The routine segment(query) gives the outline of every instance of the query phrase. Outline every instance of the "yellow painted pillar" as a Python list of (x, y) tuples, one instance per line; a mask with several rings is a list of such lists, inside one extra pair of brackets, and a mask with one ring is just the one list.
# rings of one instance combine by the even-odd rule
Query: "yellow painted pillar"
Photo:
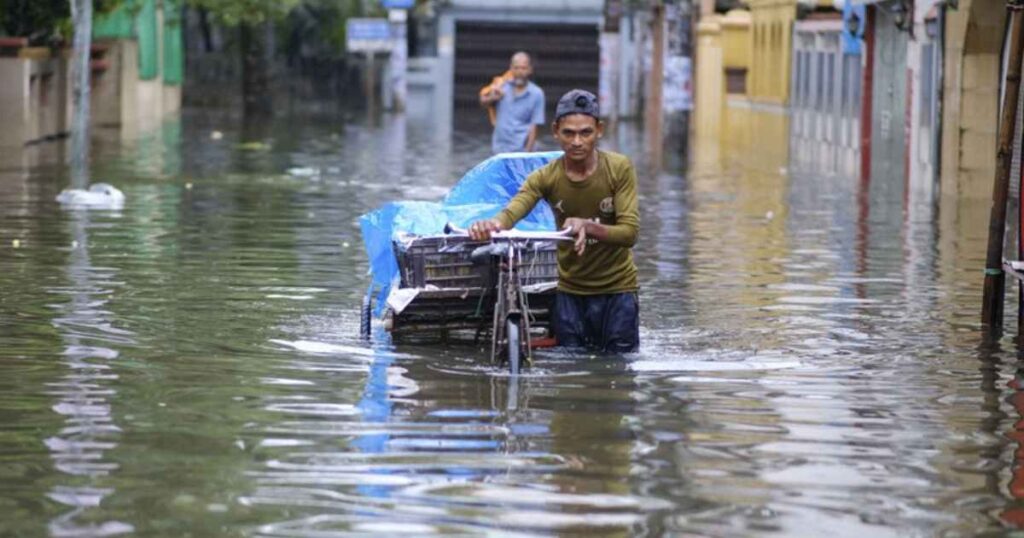
[(942, 195), (985, 200), (991, 196), (992, 182), (995, 176), (995, 160), (997, 140), (1000, 71), (1005, 22), (1005, 3), (1000, 0), (964, 0), (959, 10), (947, 12), (945, 55), (942, 160)]
[(723, 58), (720, 17), (712, 16), (701, 20), (697, 27), (698, 42), (697, 75), (696, 79), (697, 87), (695, 108), (697, 135), (717, 138), (723, 104)]
[(721, 39), (720, 16), (710, 16), (701, 20), (697, 28), (697, 53), (696, 98), (694, 105), (696, 154), (694, 163), (697, 168), (715, 167), (718, 160), (718, 146), (724, 101), (723, 54)]
[(740, 152), (744, 154), (749, 151), (750, 127), (750, 114), (748, 98), (749, 88), (749, 69), (752, 63), (752, 28), (750, 12), (743, 10), (732, 10), (721, 19), (723, 55), (723, 116), (720, 131), (724, 154), (731, 155)]
[(744, 10), (731, 10), (721, 21), (723, 52), (723, 61), (725, 72), (726, 94), (740, 94), (746, 96), (750, 90), (750, 68), (752, 61), (753, 46), (752, 41), (752, 23), (750, 13)]

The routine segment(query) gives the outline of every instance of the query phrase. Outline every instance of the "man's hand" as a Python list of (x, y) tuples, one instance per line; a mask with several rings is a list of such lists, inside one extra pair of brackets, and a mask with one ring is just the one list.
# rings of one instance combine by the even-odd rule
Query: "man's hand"
[(489, 92), (482, 96), (480, 100), (482, 106), (488, 106), (497, 102), (501, 100), (504, 94), (502, 89), (498, 88), (494, 88)]
[(471, 238), (476, 241), (485, 241), (490, 239), (492, 233), (503, 230), (504, 228), (502, 224), (496, 219), (488, 219), (475, 222), (469, 227), (468, 232)]
[(565, 220), (564, 225), (565, 228), (570, 230), (571, 235), (576, 236), (576, 239), (574, 245), (574, 249), (577, 255), (582, 255), (585, 249), (587, 240), (587, 230), (590, 223), (588, 220), (580, 218), (572, 217)]

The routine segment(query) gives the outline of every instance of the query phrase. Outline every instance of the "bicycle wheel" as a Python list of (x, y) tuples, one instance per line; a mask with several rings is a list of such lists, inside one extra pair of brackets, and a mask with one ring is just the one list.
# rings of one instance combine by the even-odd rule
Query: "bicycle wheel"
[(508, 366), (512, 375), (517, 375), (520, 370), (520, 362), (521, 344), (520, 327), (517, 321), (509, 318), (506, 322), (507, 352)]
[(372, 305), (370, 294), (364, 297), (360, 310), (360, 337), (365, 340), (371, 339)]

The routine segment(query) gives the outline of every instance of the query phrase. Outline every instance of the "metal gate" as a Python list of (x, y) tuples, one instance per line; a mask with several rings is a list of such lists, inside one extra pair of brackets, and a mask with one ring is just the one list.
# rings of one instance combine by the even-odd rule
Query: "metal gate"
[(508, 69), (511, 55), (520, 49), (532, 55), (534, 66), (533, 81), (545, 91), (547, 120), (552, 119), (557, 99), (570, 89), (581, 88), (597, 94), (598, 88), (600, 52), (597, 25), (512, 22), (484, 22), (460, 20), (456, 22), (455, 37), (454, 106), (456, 125), (463, 128), (488, 126), (486, 115), (479, 110), (478, 90)]
[(847, 54), (840, 44), (841, 21), (799, 21), (794, 26), (793, 53), (793, 74), (791, 98), (791, 162), (796, 171), (854, 177), (859, 174), (860, 147), (860, 125), (859, 116), (862, 75), (860, 54)]

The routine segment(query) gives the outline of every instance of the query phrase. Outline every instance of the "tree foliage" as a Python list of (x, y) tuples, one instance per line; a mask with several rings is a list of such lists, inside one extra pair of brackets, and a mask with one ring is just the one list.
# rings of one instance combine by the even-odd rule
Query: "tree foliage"
[[(29, 38), (30, 44), (35, 45), (52, 44), (53, 40), (61, 39), (70, 40), (70, 0), (0, 0), (0, 27), (5, 35)], [(93, 0), (95, 13), (106, 13), (120, 6), (124, 0)]]
[(290, 13), (285, 23), (285, 29), (288, 35), (286, 41), (290, 48), (301, 43), (303, 48), (321, 49), (321, 52), (332, 53), (344, 51), (346, 36), (346, 22), (348, 18), (366, 16), (383, 15), (373, 12), (364, 12), (362, 0), (303, 0), (300, 5)]
[(240, 24), (255, 24), (271, 19), (278, 19), (286, 15), (303, 0), (188, 0), (188, 3), (196, 7), (204, 9), (225, 25), (234, 26)]

